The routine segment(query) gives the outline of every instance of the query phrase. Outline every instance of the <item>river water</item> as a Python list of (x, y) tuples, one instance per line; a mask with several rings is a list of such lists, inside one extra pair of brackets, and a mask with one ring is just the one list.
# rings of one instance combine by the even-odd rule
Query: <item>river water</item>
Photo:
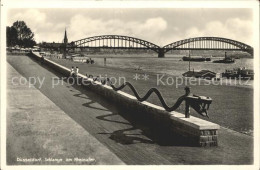
[[(152, 57), (107, 57), (106, 60), (106, 64), (107, 66), (123, 68), (134, 69), (140, 69), (146, 71), (157, 73), (167, 74), (175, 76), (181, 76), (184, 72), (188, 71), (188, 68), (189, 62), (185, 61), (182, 61), (181, 57), (168, 57), (162, 58)], [(209, 70), (217, 73), (221, 73), (225, 71), (225, 69), (231, 69), (241, 67), (245, 67), (249, 69), (253, 69), (253, 59), (244, 58), (242, 59), (236, 59), (235, 63), (229, 64), (220, 63), (206, 62), (191, 62), (191, 70), (199, 71), (200, 70)], [(104, 65), (104, 58), (93, 57), (93, 60), (94, 58), (96, 64), (100, 65)], [(215, 59), (213, 60), (217, 60), (217, 58)]]

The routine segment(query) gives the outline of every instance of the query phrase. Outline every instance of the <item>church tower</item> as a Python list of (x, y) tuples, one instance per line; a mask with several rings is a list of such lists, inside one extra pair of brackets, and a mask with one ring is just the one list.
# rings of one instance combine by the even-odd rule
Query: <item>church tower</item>
[(63, 49), (64, 47), (63, 52), (63, 58), (66, 58), (67, 46), (68, 41), (66, 29), (65, 27), (65, 32), (63, 42)]
[(67, 44), (68, 42), (67, 34), (66, 31), (66, 27), (65, 29), (65, 33), (63, 42), (65, 43), (63, 44)]

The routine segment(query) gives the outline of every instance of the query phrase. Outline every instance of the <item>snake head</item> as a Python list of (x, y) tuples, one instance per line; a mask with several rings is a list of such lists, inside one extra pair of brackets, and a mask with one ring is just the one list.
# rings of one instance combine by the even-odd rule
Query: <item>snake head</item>
[(199, 114), (205, 117), (208, 117), (209, 119), (208, 113), (209, 107), (212, 102), (212, 99), (209, 97), (193, 95), (189, 96), (188, 97), (187, 95), (186, 100), (193, 109)]

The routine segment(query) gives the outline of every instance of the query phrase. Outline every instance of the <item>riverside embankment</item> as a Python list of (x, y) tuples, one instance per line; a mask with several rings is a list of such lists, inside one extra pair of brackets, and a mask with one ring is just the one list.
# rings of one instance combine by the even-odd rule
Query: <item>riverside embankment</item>
[[(30, 77), (45, 77), (45, 82), (39, 90), (42, 93), (60, 108), (72, 119), (76, 122), (99, 141), (107, 147), (114, 153), (124, 162), (127, 164), (251, 164), (253, 156), (252, 151), (253, 138), (249, 136), (223, 128), (220, 129), (219, 134), (219, 146), (214, 148), (207, 148), (203, 149), (196, 147), (190, 147), (180, 144), (172, 143), (171, 145), (159, 143), (151, 137), (151, 131), (137, 123), (133, 124), (128, 118), (121, 116), (124, 115), (124, 111), (120, 110), (98, 96), (83, 88), (66, 84), (60, 85), (54, 89), (50, 88), (52, 79), (52, 77), (59, 78), (61, 75), (40, 65), (40, 64), (25, 56), (21, 60), (20, 56), (8, 56), (8, 62), (21, 74), (28, 79)], [(183, 95), (183, 89), (180, 89), (179, 95)], [(68, 123), (67, 128), (73, 128), (73, 126)], [(27, 139), (26, 133), (20, 136)], [(52, 136), (46, 136), (46, 140), (51, 137)], [(34, 86), (38, 88), (39, 83)], [(92, 108), (92, 111), (87, 110)]]
[[(209, 120), (222, 126), (243, 133), (250, 135), (253, 135), (253, 89), (238, 85), (231, 85), (227, 82), (223, 81), (223, 85), (219, 85), (220, 82), (215, 83), (202, 80), (198, 81), (196, 80), (190, 81), (181, 77), (179, 77), (167, 74), (156, 73), (147, 71), (128, 68), (106, 67), (94, 64), (93, 65), (84, 63), (74, 62), (69, 60), (50, 58), (52, 60), (66, 67), (70, 68), (73, 66), (79, 66), (79, 73), (96, 76), (113, 77), (119, 86), (124, 80), (131, 82), (135, 87), (140, 95), (143, 96), (150, 88), (155, 87), (160, 91), (168, 104), (172, 105), (176, 102), (177, 98), (183, 95), (185, 86), (191, 86), (191, 92), (197, 95), (209, 96), (214, 100), (209, 111), (210, 118)], [(148, 100), (150, 102), (157, 105), (161, 105), (157, 97), (152, 95)], [(203, 119), (208, 120), (208, 119), (200, 116), (192, 110), (192, 115), (197, 116)], [(130, 94), (132, 93), (130, 89), (126, 88), (122, 90)], [(184, 105), (177, 111), (184, 113)]]

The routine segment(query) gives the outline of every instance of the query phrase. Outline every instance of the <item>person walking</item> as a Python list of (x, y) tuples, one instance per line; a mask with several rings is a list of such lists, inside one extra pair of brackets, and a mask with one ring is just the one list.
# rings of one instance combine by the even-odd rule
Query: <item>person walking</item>
[(75, 75), (77, 76), (79, 72), (79, 68), (77, 67), (76, 66)]
[(72, 65), (70, 72), (70, 76), (74, 76), (75, 74), (74, 67)]

